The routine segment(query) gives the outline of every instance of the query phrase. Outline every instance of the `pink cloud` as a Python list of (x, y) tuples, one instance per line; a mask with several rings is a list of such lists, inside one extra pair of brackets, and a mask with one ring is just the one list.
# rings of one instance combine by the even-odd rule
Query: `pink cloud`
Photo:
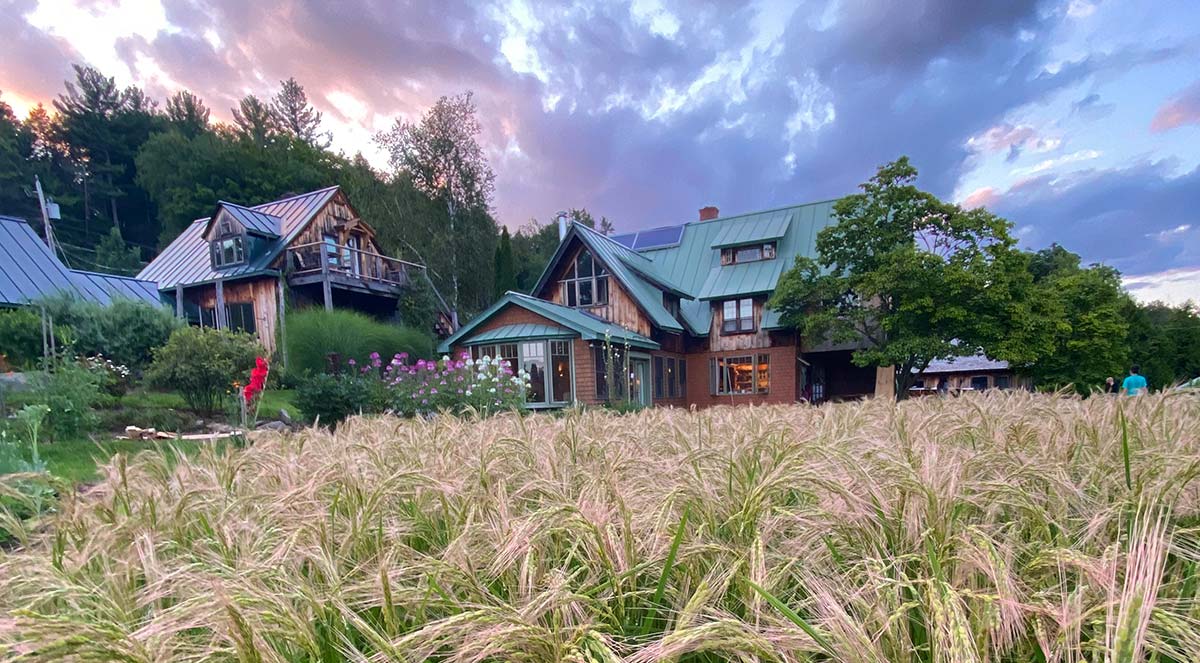
[(1189, 124), (1200, 124), (1200, 81), (1198, 81), (1171, 98), (1159, 108), (1152, 121), (1150, 126), (1151, 132), (1163, 132)]
[(963, 206), (970, 209), (981, 207), (992, 207), (999, 201), (999, 194), (995, 188), (991, 187), (982, 187), (968, 194), (963, 201)]

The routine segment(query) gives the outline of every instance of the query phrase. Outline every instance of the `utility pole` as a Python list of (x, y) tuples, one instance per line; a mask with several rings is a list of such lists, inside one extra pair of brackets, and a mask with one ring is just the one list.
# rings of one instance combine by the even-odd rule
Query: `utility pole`
[(45, 198), (39, 177), (35, 174), (35, 187), (44, 226), (45, 243), (50, 247), (52, 253), (55, 249), (52, 226), (51, 225)]

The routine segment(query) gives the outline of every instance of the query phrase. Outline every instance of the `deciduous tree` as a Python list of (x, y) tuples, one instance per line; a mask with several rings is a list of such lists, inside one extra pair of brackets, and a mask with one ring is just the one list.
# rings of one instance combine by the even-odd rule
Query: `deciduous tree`
[(813, 341), (857, 342), (852, 361), (861, 366), (894, 366), (896, 393), (903, 398), (917, 374), (936, 358), (984, 352), (990, 356), (1023, 365), (1039, 357), (1046, 349), (1045, 331), (1033, 315), (1027, 257), (1016, 249), (1007, 222), (982, 209), (968, 210), (943, 201), (916, 187), (917, 170), (904, 157), (879, 168), (875, 176), (861, 186), (862, 192), (838, 200), (833, 207), (837, 223), (818, 233), (816, 260), (803, 257), (781, 279), (768, 305), (781, 313), (783, 321)]
[(453, 307), (477, 310), (487, 304), (492, 294), (490, 263), (493, 259), (497, 233), (496, 223), (490, 214), (490, 204), (494, 186), (494, 175), (484, 155), (478, 138), (481, 132), (471, 92), (453, 97), (443, 97), (416, 123), (398, 121), (391, 130), (379, 134), (375, 139), (389, 154), (389, 163), (396, 175), (406, 177), (421, 191), (447, 209), (447, 224), (431, 251), (441, 264), (435, 271), (443, 274), (448, 284)]

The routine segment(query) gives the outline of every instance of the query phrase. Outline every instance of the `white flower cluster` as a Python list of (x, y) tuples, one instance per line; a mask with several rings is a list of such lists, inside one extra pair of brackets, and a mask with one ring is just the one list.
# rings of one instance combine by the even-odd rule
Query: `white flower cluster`
[(94, 356), (87, 357), (85, 361), (88, 368), (95, 370), (103, 369), (123, 379), (130, 377), (130, 371), (127, 366), (120, 364), (115, 364), (112, 360), (106, 359), (101, 353)]

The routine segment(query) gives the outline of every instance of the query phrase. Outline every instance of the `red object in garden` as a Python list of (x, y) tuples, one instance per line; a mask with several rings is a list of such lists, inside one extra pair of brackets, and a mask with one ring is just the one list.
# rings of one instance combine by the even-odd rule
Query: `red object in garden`
[(243, 389), (243, 396), (246, 403), (250, 404), (264, 389), (269, 370), (268, 362), (262, 357), (256, 357), (256, 367), (252, 369), (250, 381)]

